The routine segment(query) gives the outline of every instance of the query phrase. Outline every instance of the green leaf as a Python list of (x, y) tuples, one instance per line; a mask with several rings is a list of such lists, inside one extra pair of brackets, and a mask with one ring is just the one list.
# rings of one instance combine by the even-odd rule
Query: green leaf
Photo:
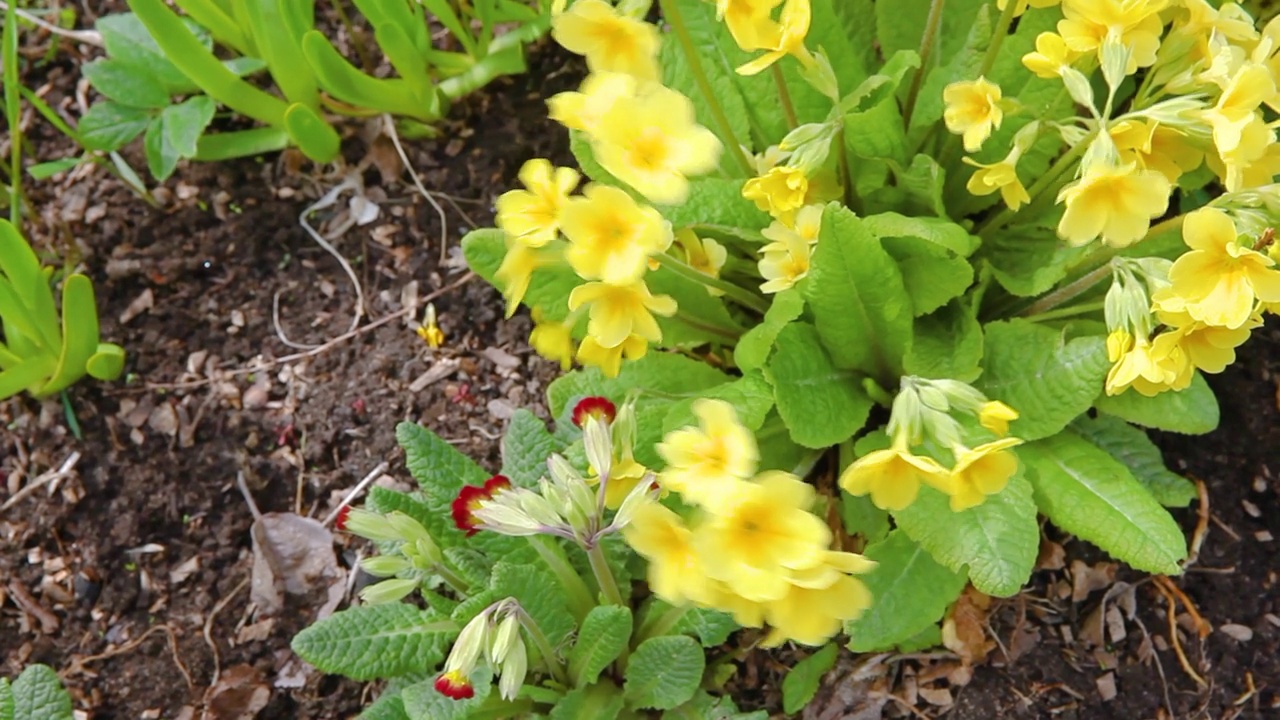
[(461, 700), (455, 700), (447, 697), (434, 689), (434, 680), (428, 680), (405, 687), (401, 692), (404, 707), (410, 720), (468, 720), (474, 712), (479, 710), (492, 692), (492, 671), (483, 665), (471, 674), (470, 679), (475, 691), (474, 697)]
[(847, 534), (862, 536), (867, 543), (875, 543), (883, 539), (890, 531), (889, 513), (877, 507), (867, 496), (853, 496), (841, 490), (840, 508), (843, 525)]
[(172, 174), (180, 157), (176, 149), (167, 141), (164, 126), (163, 118), (158, 118), (148, 125), (144, 134), (144, 147), (149, 171), (156, 180), (163, 182)]
[(534, 620), (552, 645), (558, 647), (577, 627), (569, 608), (569, 602), (566, 592), (556, 579), (539, 565), (529, 564), (519, 564), (503, 561), (494, 565), (490, 587), (497, 597), (514, 597)]
[(633, 623), (630, 608), (613, 605), (601, 605), (593, 608), (584, 619), (575, 644), (568, 654), (569, 670), (575, 686), (581, 687), (595, 683), (605, 668), (622, 654), (629, 644)]
[(973, 283), (974, 273), (972, 266), (962, 257), (942, 247), (923, 243), (915, 238), (883, 238), (883, 246), (897, 262), (902, 275), (905, 288), (911, 299), (914, 313), (918, 317), (932, 313), (963, 293)]
[(630, 659), (624, 689), (624, 696), (629, 707), (664, 710), (674, 708), (691, 699), (698, 688), (705, 666), (704, 651), (694, 639), (681, 635), (668, 635), (651, 638), (640, 645)]
[(282, 150), (288, 146), (290, 141), (289, 135), (283, 128), (273, 127), (258, 127), (242, 130), (201, 135), (197, 144), (197, 151), (193, 158), (200, 161), (213, 162), (242, 157), (249, 157)]
[(1062, 433), (1019, 448), (1019, 456), (1028, 467), (1028, 475), (1035, 489), (1036, 502), (1049, 520), (1062, 529), (1090, 542), (1137, 569), (1160, 574), (1175, 575), (1181, 572), (1180, 563), (1186, 556), (1186, 541), (1176, 522), (1122, 463), (1074, 431), (1067, 430)]
[(984, 350), (984, 337), (981, 325), (960, 299), (951, 302), (934, 313), (916, 319), (913, 342), (904, 361), (904, 368), (907, 373), (927, 378), (948, 378), (972, 383), (982, 372), (981, 364)]
[(170, 95), (158, 78), (145, 69), (130, 65), (121, 60), (110, 58), (105, 58), (83, 65), (82, 72), (90, 81), (96, 90), (109, 99), (127, 107), (150, 109), (164, 108), (170, 104)]
[(788, 714), (797, 713), (813, 699), (824, 675), (833, 668), (839, 651), (836, 644), (828, 644), (811, 655), (795, 664), (783, 679), (782, 687), (783, 711)]
[(697, 398), (689, 398), (671, 404), (662, 424), (664, 433), (697, 424), (697, 420), (692, 409), (692, 405), (697, 399), (706, 398), (724, 400), (733, 406), (740, 422), (750, 430), (759, 430), (774, 403), (773, 389), (760, 372), (751, 372), (738, 379), (706, 390)]
[(887, 95), (868, 109), (845, 114), (843, 120), (845, 147), (852, 155), (865, 160), (884, 160), (899, 163), (905, 162), (909, 151), (901, 114), (897, 100), (891, 95)]
[(501, 442), (502, 474), (508, 477), (517, 487), (532, 487), (546, 472), (546, 461), (552, 453), (560, 450), (559, 444), (547, 429), (545, 423), (531, 412), (521, 407), (512, 415)]
[(715, 647), (725, 643), (730, 635), (740, 627), (731, 614), (722, 611), (704, 608), (691, 608), (685, 612), (673, 629), (673, 632), (696, 636), (704, 647)]
[(953, 571), (962, 572), (967, 565), (970, 580), (978, 590), (990, 595), (1007, 598), (1020, 591), (1032, 574), (1039, 546), (1039, 529), (1031, 485), (1020, 471), (1011, 478), (1003, 491), (987, 498), (983, 504), (960, 512), (952, 512), (946, 495), (928, 487), (922, 487), (920, 494), (910, 506), (893, 514), (898, 525), (938, 561)]
[(128, 107), (111, 101), (101, 101), (93, 105), (81, 118), (78, 129), (86, 149), (108, 152), (116, 150), (127, 144), (145, 130), (152, 121), (151, 115), (144, 109)]
[(692, 699), (676, 708), (664, 712), (660, 720), (769, 720), (769, 713), (764, 710), (747, 713), (740, 712), (732, 698), (727, 696), (716, 697), (703, 690), (699, 690)]
[(390, 693), (384, 691), (375, 702), (364, 709), (358, 717), (358, 720), (411, 720), (406, 710), (401, 693)]
[(213, 117), (217, 104), (207, 96), (200, 95), (190, 98), (179, 104), (166, 107), (159, 116), (164, 128), (166, 143), (174, 148), (180, 157), (187, 158), (193, 157), (197, 150), (197, 141)]
[(850, 371), (837, 369), (820, 342), (819, 331), (806, 323), (790, 323), (778, 333), (778, 346), (784, 349), (774, 354), (765, 370), (765, 377), (772, 384), (779, 413), (796, 443), (809, 448), (825, 448), (839, 443), (853, 436), (866, 422), (872, 403), (860, 384)]
[[(931, 0), (903, 0), (895, 3), (875, 3), (875, 24), (882, 55), (888, 57), (900, 50), (915, 50), (920, 49)], [(962, 46), (968, 34), (968, 30), (985, 0), (956, 0), (944, 4), (933, 55), (933, 64), (945, 64)], [(870, 18), (862, 18), (865, 23)]]
[(294, 637), (291, 647), (300, 657), (325, 672), (341, 674), (359, 680), (386, 678), (411, 672), (431, 670), (443, 660), (460, 628), (457, 624), (430, 611), (424, 611), (406, 603), (386, 603), (351, 607), (313, 624)]
[(939, 621), (966, 584), (965, 575), (951, 571), (933, 559), (929, 553), (900, 529), (892, 531), (884, 541), (867, 546), (864, 555), (880, 564), (874, 570), (860, 577), (874, 597), (871, 607), (857, 620), (846, 623), (845, 630), (850, 637), (849, 649), (855, 652), (872, 652), (892, 649), (897, 644), (908, 640)]
[(437, 102), (423, 102), (410, 82), (400, 78), (376, 78), (362, 72), (345, 59), (321, 32), (312, 29), (302, 37), (302, 49), (305, 60), (312, 68), (326, 92), (339, 100), (354, 106), (430, 122), (439, 118), (441, 109), (437, 94), (431, 97)]
[(836, 367), (867, 372), (884, 384), (895, 384), (901, 373), (902, 359), (911, 341), (913, 311), (911, 299), (907, 294), (898, 265), (863, 221), (845, 207), (832, 203), (824, 212), (819, 242), (814, 252), (805, 294), (814, 317), (817, 330)]
[(67, 157), (58, 160), (39, 163), (27, 167), (26, 171), (29, 176), (36, 180), (45, 180), (61, 172), (72, 169), (84, 161), (84, 157)]
[(803, 297), (797, 289), (791, 288), (775, 294), (771, 304), (760, 323), (749, 330), (740, 338), (734, 351), (734, 359), (738, 366), (745, 372), (763, 367), (775, 345), (778, 334), (785, 325), (799, 318), (804, 310), (805, 302)]
[(396, 427), (396, 440), (404, 450), (406, 467), (429, 499), (435, 502), (452, 502), (464, 484), (480, 485), (491, 475), (433, 432), (415, 423), (401, 422)]
[(1092, 405), (1110, 367), (1102, 337), (1084, 337), (1065, 342), (1062, 332), (1023, 319), (989, 323), (985, 327), (985, 356), (983, 360), (983, 374), (974, 385), (989, 397), (1006, 403), (1021, 415), (1009, 425), (1011, 434), (1029, 441), (1046, 437), (1058, 432)]
[(63, 687), (55, 671), (41, 663), (27, 667), (12, 684), (12, 712), (15, 720), (73, 720), (73, 708), (70, 695)]
[(336, 129), (324, 119), (318, 111), (305, 104), (296, 102), (289, 106), (284, 115), (284, 126), (289, 136), (305, 156), (318, 163), (326, 163), (332, 161), (339, 155), (341, 140)]
[(77, 273), (69, 276), (64, 280), (62, 291), (62, 312), (61, 329), (62, 341), (56, 368), (47, 383), (35, 394), (41, 398), (65, 389), (85, 375), (87, 363), (99, 349), (99, 323), (92, 282), (87, 276)]
[(741, 195), (745, 180), (716, 177), (700, 177), (691, 179), (689, 198), (680, 205), (662, 207), (662, 214), (675, 228), (709, 226), (717, 228), (730, 228), (749, 231), (757, 231), (768, 226), (772, 219), (752, 202)]
[[(680, 312), (671, 318), (659, 317), (658, 322), (662, 335), (661, 346), (669, 348), (684, 347), (699, 347), (711, 342), (723, 343), (739, 336), (743, 330), (741, 326), (729, 313), (723, 299), (709, 294), (705, 285), (695, 280), (681, 276), (668, 268), (662, 267), (647, 274), (645, 279), (654, 295), (670, 295), (677, 303)], [(719, 331), (709, 331), (708, 327)]]
[(610, 682), (606, 681), (586, 687), (580, 687), (564, 695), (550, 712), (549, 720), (580, 720), (584, 718), (595, 720), (613, 720), (624, 710), (625, 702), (620, 690)]
[(1196, 371), (1191, 385), (1185, 390), (1163, 392), (1153, 397), (1146, 397), (1131, 389), (1115, 396), (1100, 395), (1094, 405), (1100, 412), (1118, 417), (1141, 426), (1185, 434), (1195, 435), (1209, 433), (1217, 428), (1220, 420), (1220, 412), (1216, 397), (1200, 373)]
[(982, 255), (990, 261), (994, 277), (1002, 287), (1014, 295), (1028, 297), (1044, 293), (1065, 277), (1069, 269), (1088, 252), (1088, 247), (1071, 247), (1057, 239), (1055, 230), (1026, 226), (1009, 228), (993, 235), (983, 246)]
[[(126, 67), (143, 69), (162, 84), (169, 94), (186, 94), (197, 89), (190, 79), (169, 60), (138, 17), (131, 12), (104, 16), (95, 21), (95, 29), (100, 32), (108, 55), (113, 60), (117, 60)], [(187, 26), (205, 47), (211, 47), (211, 42), (207, 34), (188, 20)]]
[(925, 242), (967, 258), (979, 245), (981, 241), (961, 226), (946, 219), (923, 217), (908, 217), (895, 212), (885, 212), (864, 217), (864, 224), (872, 233), (882, 238), (905, 238)]
[(615, 401), (621, 400), (630, 391), (637, 390), (654, 395), (667, 396), (696, 397), (703, 389), (727, 383), (731, 378), (708, 364), (679, 354), (651, 352), (641, 359), (623, 364), (617, 378), (607, 378), (595, 367), (563, 375), (550, 384), (547, 391), (549, 410), (558, 418), (571, 402), (586, 396), (603, 395)]
[[(727, 67), (714, 53), (703, 50), (716, 48), (716, 37), (725, 32), (722, 24), (716, 21), (713, 13), (691, 7), (689, 2), (682, 2), (681, 15), (696, 47), (704, 51), (699, 53), (699, 63), (704, 77), (711, 87), (715, 98), (724, 112), (735, 138), (740, 142), (746, 142), (750, 136), (747, 110), (733, 68)], [(704, 93), (700, 89), (687, 58), (675, 33), (664, 33), (659, 60), (663, 76), (663, 84), (682, 93), (692, 101), (698, 123), (713, 130), (718, 136), (722, 133)], [(741, 177), (742, 169), (726, 149), (721, 157), (720, 168), (731, 177)], [(729, 138), (721, 138), (727, 145)]]
[(15, 703), (11, 687), (9, 681), (5, 678), (0, 678), (0, 720), (14, 720), (15, 709), (14, 705)]
[[(819, 0), (814, 6), (815, 17), (822, 6), (830, 5), (833, 14), (831, 30), (846, 38), (853, 54), (858, 55), (857, 59), (850, 58), (844, 62), (837, 62), (840, 58), (834, 55), (830, 58), (843, 92), (858, 86), (866, 77), (869, 69), (879, 63), (876, 54), (876, 25), (867, 20), (875, 15), (875, 6), (873, 0)], [(818, 25), (815, 21), (811, 26), (811, 31)]]
[(1107, 415), (1100, 415), (1095, 418), (1083, 416), (1074, 421), (1070, 428), (1124, 464), (1161, 505), (1168, 507), (1186, 507), (1198, 495), (1196, 487), (1191, 481), (1169, 470), (1165, 465), (1160, 451), (1143, 431), (1118, 418)]
[[(572, 290), (583, 282), (566, 263), (536, 270), (522, 304), (531, 308), (539, 308), (550, 322), (562, 320), (568, 315), (567, 298)], [(489, 228), (470, 232), (463, 239), (462, 244), (464, 255), (470, 268), (496, 288), (503, 289), (496, 281), (496, 273), (506, 252), (503, 230)]]

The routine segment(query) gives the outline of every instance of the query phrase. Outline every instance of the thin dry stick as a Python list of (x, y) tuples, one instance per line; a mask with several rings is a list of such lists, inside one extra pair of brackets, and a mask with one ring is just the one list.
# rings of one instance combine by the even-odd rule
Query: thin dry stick
[(135, 639), (116, 648), (91, 656), (83, 658), (73, 658), (71, 667), (59, 674), (63, 678), (76, 673), (85, 671), (83, 666), (87, 663), (110, 658), (130, 651), (137, 647), (155, 632), (164, 632), (167, 636), (169, 645), (175, 664), (188, 684), (189, 689), (194, 690), (195, 684), (189, 672), (181, 660), (178, 650), (174, 630), (167, 624), (152, 626), (142, 635)]
[(250, 578), (246, 577), (226, 596), (219, 601), (211, 611), (203, 626), (202, 635), (206, 643), (212, 651), (214, 668), (210, 682), (210, 687), (216, 685), (220, 677), (220, 655), (217, 645), (212, 638), (211, 631), (215, 617), (250, 583)]
[(1176, 608), (1177, 602), (1173, 594), (1169, 592), (1161, 583), (1155, 585), (1168, 602), (1168, 622), (1171, 644), (1182, 668), (1186, 674), (1202, 687), (1207, 687), (1207, 683), (1193, 668), (1181, 645), (1176, 622)]
[[(1154, 661), (1161, 680), (1162, 690), (1166, 707), (1169, 712), (1170, 720), (1176, 720), (1176, 715), (1174, 714), (1166, 675), (1158, 653), (1153, 651), (1150, 655)], [(1133, 620), (1143, 633), (1144, 641), (1149, 644), (1152, 642), (1150, 635), (1144, 624), (1139, 617), (1135, 613)]]
[(439, 263), (442, 267), (447, 259), (447, 235), (448, 221), (443, 208), (425, 188), (416, 172), (412, 169), (412, 165), (400, 141), (391, 116), (387, 114), (383, 116), (385, 129), (416, 188), (437, 212), (441, 223)]
[(44, 473), (33, 480), (11, 496), (0, 508), (0, 513), (7, 510), (35, 492), (39, 488), (45, 485), (68, 476), (81, 457), (80, 451), (73, 451), (57, 470)]
[(345, 496), (337, 508), (332, 512), (323, 520), (322, 525), (328, 527), (338, 516), (345, 507), (346, 507), (357, 497), (377, 478), (389, 467), (389, 463), (383, 461), (372, 470), (358, 483), (356, 487)]
[[(48, 22), (22, 9), (15, 7), (14, 11), (19, 17), (48, 31), (53, 34), (68, 38), (76, 41), (100, 47), (104, 46), (101, 34), (97, 31), (64, 29)], [(6, 11), (10, 8), (6, 3), (0, 0), (0, 11)]]

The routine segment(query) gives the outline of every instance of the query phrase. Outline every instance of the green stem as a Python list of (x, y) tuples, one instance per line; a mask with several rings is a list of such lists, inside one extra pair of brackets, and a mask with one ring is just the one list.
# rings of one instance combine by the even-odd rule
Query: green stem
[(763, 315), (769, 309), (769, 303), (753, 293), (733, 284), (700, 272), (682, 261), (668, 254), (662, 254), (655, 257), (661, 266), (670, 270), (676, 275), (712, 288), (722, 291), (726, 297), (745, 307)]
[(593, 595), (584, 580), (570, 564), (561, 547), (551, 538), (541, 535), (526, 536), (530, 544), (538, 553), (544, 563), (557, 579), (565, 590), (569, 598), (570, 610), (580, 623), (596, 604)]
[(1104, 309), (1105, 305), (1105, 301), (1098, 301), (1072, 306), (1062, 307), (1042, 313), (1025, 317), (1026, 320), (1034, 322), (1043, 322), (1065, 318), (1089, 313)]
[[(1070, 169), (1085, 152), (1098, 132), (1095, 130), (1089, 134), (1079, 143), (1058, 159), (1033, 185), (1027, 192), (1031, 200), (1027, 205), (1028, 210), (1038, 202), (1046, 189), (1055, 183), (1063, 173)], [(976, 233), (985, 239), (991, 233), (1007, 224), (1016, 213), (1006, 206), (1001, 212), (979, 227)]]
[(834, 140), (835, 149), (838, 154), (838, 163), (845, 204), (857, 214), (861, 214), (862, 208), (855, 194), (848, 157), (848, 150), (845, 145), (845, 134), (842, 120), (841, 128), (836, 134)]
[(1018, 314), (1023, 317), (1030, 317), (1041, 316), (1086, 292), (1095, 285), (1111, 275), (1111, 267), (1109, 263), (1100, 266), (1070, 283), (1042, 297), (1024, 310)]
[(912, 116), (923, 80), (928, 68), (928, 62), (937, 37), (943, 8), (946, 0), (931, 0), (929, 12), (919, 51), (920, 66), (913, 78), (912, 82), (903, 111), (904, 127), (910, 128)]
[(467, 595), (470, 589), (470, 585), (462, 578), (449, 568), (442, 562), (434, 564), (433, 571), (439, 576), (452, 588), (461, 595)]
[(563, 662), (555, 652), (554, 648), (536, 622), (522, 607), (519, 612), (519, 619), (522, 626), (526, 631), (542, 656), (549, 672), (555, 680), (563, 686), (568, 687), (569, 681), (566, 669)]
[(1018, 0), (1007, 0), (1006, 6), (1001, 15), (994, 30), (993, 36), (982, 62), (978, 75), (983, 78), (992, 68), (1013, 21)]
[(673, 29), (687, 61), (695, 82), (720, 130), (721, 138), (743, 173), (748, 177), (755, 176), (755, 170), (742, 148), (741, 144), (734, 134), (732, 126), (705, 73), (696, 47), (675, 1), (671, 0), (660, 0), (660, 6), (663, 16)]
[(788, 125), (791, 129), (795, 129), (799, 124), (790, 93), (788, 89), (779, 63), (774, 63), (770, 69)]
[(668, 634), (690, 610), (690, 606), (670, 606), (666, 612), (641, 626), (635, 634), (633, 644), (637, 647), (646, 640)]
[(22, 146), (23, 134), (20, 124), (21, 111), (19, 90), (17, 22), (17, 0), (10, 0), (6, 6), (3, 32), (0, 36), (0, 62), (3, 66), (5, 114), (11, 137), (9, 153), (9, 186), (10, 220), (16, 229), (21, 232), (23, 198), (21, 177), (22, 171)]
[(609, 567), (601, 544), (596, 542), (587, 552), (591, 568), (604, 596), (608, 603), (620, 606), (625, 606), (625, 602), (622, 597), (612, 572)]
[(1153, 238), (1168, 232), (1180, 230), (1186, 217), (1184, 213), (1160, 222), (1150, 228), (1144, 237), (1144, 240)]

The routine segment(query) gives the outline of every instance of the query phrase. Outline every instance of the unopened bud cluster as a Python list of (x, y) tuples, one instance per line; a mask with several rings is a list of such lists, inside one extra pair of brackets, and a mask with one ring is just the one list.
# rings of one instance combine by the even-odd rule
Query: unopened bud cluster
[(515, 598), (507, 598), (491, 605), (477, 615), (462, 629), (446, 661), (443, 672), (437, 678), (434, 686), (437, 691), (455, 700), (472, 698), (475, 693), (470, 677), (481, 661), (485, 662), (499, 678), (498, 686), (501, 696), (508, 700), (514, 699), (525, 679), (528, 668), (527, 650), (521, 632), (521, 623), (527, 616)]

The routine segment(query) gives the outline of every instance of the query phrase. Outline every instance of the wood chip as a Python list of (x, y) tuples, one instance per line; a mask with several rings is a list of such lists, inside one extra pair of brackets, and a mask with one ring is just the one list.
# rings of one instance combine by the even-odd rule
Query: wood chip
[(454, 358), (443, 358), (434, 363), (435, 364), (411, 383), (408, 390), (413, 393), (420, 392), (432, 384), (446, 378), (456, 372), (459, 366), (459, 361)]
[(1241, 503), (1243, 508), (1247, 514), (1254, 518), (1260, 518), (1262, 514), (1258, 506), (1254, 503), (1248, 500), (1242, 500)]
[(1115, 581), (1117, 565), (1113, 563), (1101, 563), (1091, 566), (1079, 560), (1073, 560), (1070, 570), (1073, 584), (1071, 597), (1073, 603), (1079, 603), (1086, 599), (1092, 592), (1110, 587)]
[(1254, 534), (1255, 539), (1260, 542), (1270, 542), (1274, 540), (1272, 533), (1266, 530), (1261, 530)]
[(1114, 672), (1109, 672), (1095, 680), (1096, 685), (1100, 696), (1103, 702), (1108, 702), (1114, 699), (1117, 695), (1117, 690)]
[(919, 687), (917, 692), (921, 698), (931, 705), (942, 707), (948, 707), (953, 704), (954, 700), (949, 690), (940, 688)]
[(480, 353), (481, 355), (492, 362), (500, 368), (511, 370), (518, 368), (522, 363), (519, 358), (498, 347), (494, 347), (490, 346), (483, 349)]
[(1280, 627), (1280, 617), (1272, 613), (1268, 613), (1263, 616), (1267, 622), (1276, 627)]
[(1219, 631), (1240, 642), (1249, 642), (1253, 637), (1254, 633), (1251, 627), (1239, 624), (1230, 623), (1219, 626)]
[(119, 316), (119, 323), (126, 324), (143, 313), (148, 311), (154, 307), (154, 295), (151, 289), (147, 288), (133, 300)]
[(1105, 618), (1109, 637), (1110, 636), (1112, 644), (1117, 644), (1124, 640), (1127, 634), (1123, 617), (1118, 607), (1114, 606), (1108, 608)]

